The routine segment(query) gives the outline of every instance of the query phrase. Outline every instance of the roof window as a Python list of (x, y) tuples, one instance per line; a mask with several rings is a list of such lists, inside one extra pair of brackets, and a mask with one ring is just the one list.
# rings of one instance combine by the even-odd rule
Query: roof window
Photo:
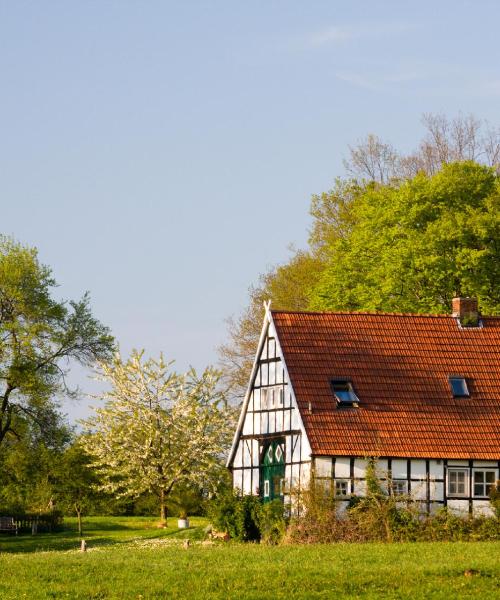
[(352, 384), (349, 380), (335, 379), (331, 381), (331, 385), (333, 393), (337, 401), (337, 406), (353, 406), (357, 407), (359, 404), (359, 399), (354, 391)]
[(449, 380), (452, 393), (454, 397), (466, 397), (470, 396), (470, 395), (465, 377), (455, 376), (450, 376)]

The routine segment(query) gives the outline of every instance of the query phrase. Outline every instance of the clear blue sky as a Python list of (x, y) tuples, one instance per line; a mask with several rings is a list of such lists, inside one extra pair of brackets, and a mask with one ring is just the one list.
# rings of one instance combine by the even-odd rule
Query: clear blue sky
[[(288, 244), (306, 245), (310, 194), (326, 190), (343, 171), (342, 160), (348, 145), (373, 131), (404, 149), (411, 149), (422, 134), (420, 119), (422, 112), (469, 113), (500, 125), (500, 45), (498, 39), (500, 3), (493, 1), (348, 2), (262, 1), (36, 1), (0, 1), (0, 147), (1, 231), (38, 248), (42, 261), (52, 266), (63, 297), (73, 298), (90, 289), (95, 314), (112, 329), (126, 355), (135, 346), (176, 359), (179, 370), (191, 364), (199, 368), (218, 359), (214, 348), (225, 339), (224, 317), (239, 313), (246, 303), (248, 286), (270, 265), (286, 259)], [(72, 418), (85, 413), (85, 403), (67, 408)], [(87, 381), (80, 372), (76, 377), (86, 389)]]

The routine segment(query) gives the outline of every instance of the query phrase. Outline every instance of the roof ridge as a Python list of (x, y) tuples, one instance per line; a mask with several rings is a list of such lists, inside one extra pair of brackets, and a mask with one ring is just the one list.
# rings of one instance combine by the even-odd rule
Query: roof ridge
[[(373, 316), (390, 316), (413, 317), (419, 317), (444, 318), (457, 319), (450, 314), (428, 313), (413, 313), (395, 312), (373, 311), (342, 311), (338, 310), (334, 311), (311, 311), (307, 310), (303, 311), (291, 310), (285, 310), (271, 309), (271, 314), (287, 314), (310, 315), (330, 315)], [(500, 319), (500, 315), (480, 315), (480, 319)]]

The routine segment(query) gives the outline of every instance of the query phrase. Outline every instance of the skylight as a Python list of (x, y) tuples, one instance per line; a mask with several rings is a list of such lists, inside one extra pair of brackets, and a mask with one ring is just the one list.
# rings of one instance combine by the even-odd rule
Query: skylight
[(464, 377), (455, 376), (451, 376), (449, 379), (450, 384), (453, 396), (456, 397), (468, 397), (470, 394), (468, 388), (467, 383)]
[(336, 379), (331, 381), (332, 390), (339, 406), (358, 406), (359, 399), (355, 393), (352, 384), (349, 380), (344, 380)]

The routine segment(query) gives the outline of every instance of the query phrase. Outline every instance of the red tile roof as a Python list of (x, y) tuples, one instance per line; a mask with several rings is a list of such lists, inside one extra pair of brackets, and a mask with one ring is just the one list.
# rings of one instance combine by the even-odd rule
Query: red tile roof
[[(273, 319), (313, 454), (318, 455), (337, 455), (480, 459), (500, 459), (500, 317), (483, 318), (481, 328), (460, 328), (455, 318), (448, 316), (363, 313), (305, 313), (272, 311)], [(360, 400), (359, 408), (337, 408), (330, 386), (331, 378), (342, 378), (351, 381)], [(449, 382), (449, 375), (465, 376), (471, 397), (453, 398)]]

